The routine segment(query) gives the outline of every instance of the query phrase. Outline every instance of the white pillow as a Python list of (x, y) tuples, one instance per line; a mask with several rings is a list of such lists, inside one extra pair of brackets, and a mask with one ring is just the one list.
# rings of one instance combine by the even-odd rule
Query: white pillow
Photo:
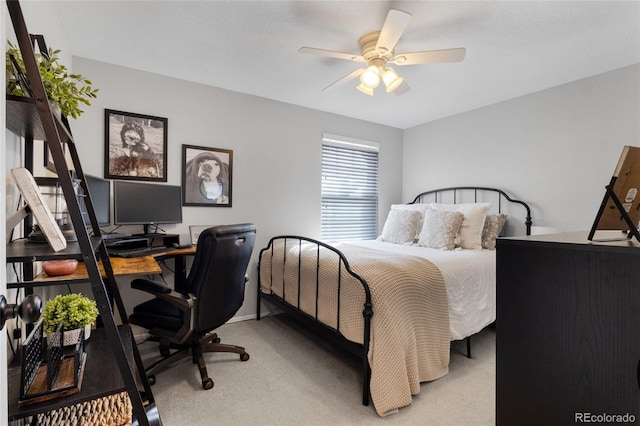
[(429, 204), (423, 204), (417, 203), (415, 204), (395, 204), (391, 205), (391, 210), (408, 210), (419, 211), (423, 214), (426, 209), (430, 208)]
[(463, 213), (454, 211), (436, 210), (430, 208), (425, 211), (424, 215), (422, 228), (418, 240), (417, 245), (427, 247), (448, 250), (454, 249), (459, 230), (464, 218)]
[(417, 210), (407, 210), (391, 209), (385, 222), (380, 240), (398, 244), (413, 243), (420, 228), (422, 221), (422, 212)]
[(432, 203), (431, 206), (434, 210), (458, 211), (464, 214), (464, 219), (460, 228), (460, 247), (467, 249), (482, 249), (482, 233), (486, 216), (490, 208), (491, 203), (474, 203), (446, 204)]

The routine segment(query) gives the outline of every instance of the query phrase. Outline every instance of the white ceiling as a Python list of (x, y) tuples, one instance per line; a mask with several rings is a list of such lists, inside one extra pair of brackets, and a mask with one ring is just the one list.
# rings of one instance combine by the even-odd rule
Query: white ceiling
[[(404, 129), (427, 122), (640, 62), (640, 1), (255, 1), (62, 1), (57, 4), (61, 20), (68, 33), (74, 55), (214, 86)], [(396, 48), (396, 52), (404, 52), (465, 47), (467, 54), (464, 62), (396, 67), (412, 90), (400, 96), (385, 93), (381, 86), (372, 98), (356, 90), (357, 81), (326, 91), (322, 89), (359, 67), (359, 63), (298, 53), (298, 47), (307, 46), (360, 54), (357, 39), (367, 32), (380, 30), (390, 7), (406, 11), (414, 15)]]

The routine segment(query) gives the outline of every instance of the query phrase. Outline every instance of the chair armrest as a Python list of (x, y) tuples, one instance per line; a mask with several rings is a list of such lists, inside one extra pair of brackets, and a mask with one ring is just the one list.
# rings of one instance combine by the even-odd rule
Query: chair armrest
[(131, 286), (132, 288), (150, 293), (158, 298), (165, 300), (173, 304), (182, 310), (187, 310), (193, 308), (193, 302), (192, 297), (175, 291), (166, 285), (162, 283), (146, 279), (140, 278), (132, 281)]
[(162, 294), (171, 293), (172, 289), (164, 284), (155, 281), (140, 278), (134, 279), (131, 283), (131, 288), (147, 292), (154, 294)]
[(179, 344), (183, 344), (188, 338), (193, 330), (194, 325), (194, 309), (195, 299), (190, 295), (185, 295), (172, 290), (170, 293), (156, 294), (156, 298), (166, 301), (177, 308), (181, 312), (182, 322), (183, 320), (182, 327), (178, 330), (172, 333), (172, 338)]
[(171, 291), (170, 293), (166, 293), (156, 294), (156, 297), (167, 301), (179, 307), (185, 306), (187, 308), (191, 308), (194, 303), (194, 298), (189, 294), (186, 295), (175, 291)]

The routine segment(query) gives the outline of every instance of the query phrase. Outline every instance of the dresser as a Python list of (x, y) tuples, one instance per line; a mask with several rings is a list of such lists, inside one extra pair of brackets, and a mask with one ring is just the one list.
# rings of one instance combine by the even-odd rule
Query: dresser
[[(602, 242), (589, 242), (586, 231), (560, 234), (500, 239), (497, 244), (496, 399), (496, 421), (498, 425), (568, 425), (590, 422), (640, 424), (640, 245), (634, 240)], [(608, 234), (620, 238), (620, 232)]]

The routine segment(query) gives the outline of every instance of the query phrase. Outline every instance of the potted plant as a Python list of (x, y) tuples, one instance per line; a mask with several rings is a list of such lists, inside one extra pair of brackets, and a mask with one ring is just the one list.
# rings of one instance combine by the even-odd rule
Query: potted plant
[[(35, 53), (36, 60), (47, 96), (49, 101), (59, 106), (62, 115), (76, 119), (83, 113), (81, 105), (91, 106), (90, 100), (96, 98), (99, 89), (91, 87), (93, 82), (79, 74), (70, 74), (66, 66), (60, 63), (58, 55), (61, 51), (49, 49), (47, 54)], [(30, 95), (21, 84), (21, 80), (11, 59), (13, 57), (21, 73), (26, 76), (26, 69), (19, 49), (8, 40), (8, 47), (6, 51), (6, 93), (11, 95), (28, 97)]]
[(61, 321), (65, 332), (65, 340), (64, 345), (75, 344), (81, 329), (84, 328), (85, 332), (85, 340), (89, 337), (91, 329), (91, 325), (95, 323), (98, 313), (96, 302), (79, 293), (74, 293), (65, 295), (59, 295), (47, 301), (43, 310), (43, 329), (44, 333), (52, 333)]

